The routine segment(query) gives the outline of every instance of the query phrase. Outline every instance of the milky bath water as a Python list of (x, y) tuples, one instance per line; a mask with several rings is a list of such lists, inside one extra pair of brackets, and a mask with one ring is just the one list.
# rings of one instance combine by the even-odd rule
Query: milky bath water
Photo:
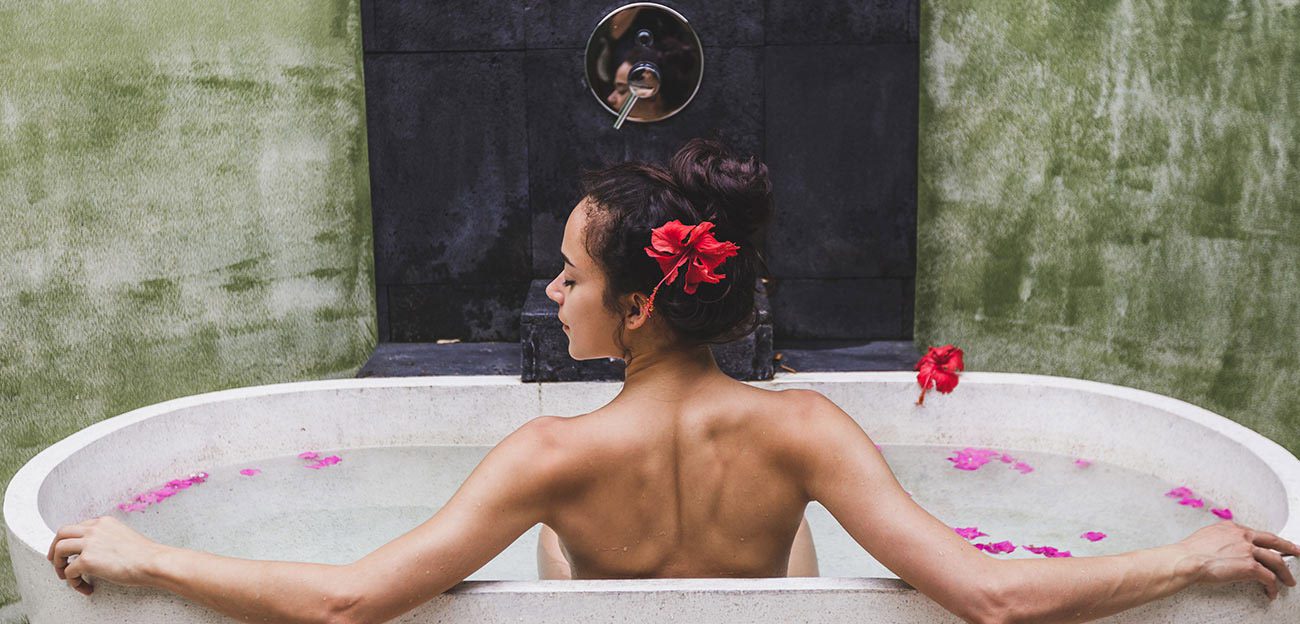
[[(343, 450), (314, 449), (317, 458), (276, 457), (223, 466), (194, 466), (195, 473), (207, 473), (206, 479), (138, 511), (110, 510), (140, 532), (161, 543), (241, 558), (345, 564), (356, 560), (425, 521), (443, 505), (490, 449), (486, 446), (383, 446)], [(1048, 546), (1079, 556), (1105, 555), (1170, 543), (1220, 519), (1209, 511), (1219, 506), (1212, 499), (1195, 508), (1165, 494), (1179, 486), (1195, 489), (1196, 483), (1173, 483), (1098, 460), (1007, 449), (972, 449), (987, 462), (957, 469), (964, 447), (925, 445), (881, 445), (881, 450), (901, 484), (921, 506), (952, 528), (976, 528), (985, 535), (969, 540), (972, 545), (1009, 542), (1017, 548), (1010, 553), (990, 555), (1003, 558), (1040, 557), (1025, 546)], [(824, 508), (813, 502), (807, 512), (823, 577), (894, 576), (859, 547)], [(533, 528), (469, 579), (478, 580), (536, 580), (535, 551), (538, 527)], [(1253, 510), (1234, 509), (1235, 518), (1249, 525)], [(154, 490), (163, 484), (142, 484), (137, 493)], [(1106, 536), (1094, 542), (1082, 536), (1089, 532)], [(310, 535), (313, 539), (287, 539), (289, 534)], [(322, 465), (321, 458), (338, 457), (337, 463)]]

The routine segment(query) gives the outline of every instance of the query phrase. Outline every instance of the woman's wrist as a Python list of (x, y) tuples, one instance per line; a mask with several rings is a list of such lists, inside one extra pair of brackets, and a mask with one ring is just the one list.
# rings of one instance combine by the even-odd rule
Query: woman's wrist
[(175, 548), (162, 544), (154, 544), (145, 560), (139, 585), (164, 589), (168, 589), (164, 582), (171, 567), (169, 561), (174, 555)]
[(1179, 543), (1173, 543), (1156, 549), (1163, 551), (1170, 562), (1175, 580), (1188, 585), (1197, 583), (1202, 580), (1206, 564), (1209, 558), (1202, 554), (1196, 553)]

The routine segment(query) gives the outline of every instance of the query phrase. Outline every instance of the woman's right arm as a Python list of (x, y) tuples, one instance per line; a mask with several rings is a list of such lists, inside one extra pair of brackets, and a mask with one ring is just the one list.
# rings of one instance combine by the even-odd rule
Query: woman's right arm
[(1275, 596), (1278, 578), (1290, 586), (1296, 584), (1282, 554), (1300, 556), (1299, 547), (1270, 533), (1252, 530), (1228, 521), (1206, 527), (1177, 544), (1111, 556), (1050, 559), (997, 560), (978, 551), (946, 525), (915, 503), (898, 483), (879, 451), (858, 424), (832, 401), (813, 391), (795, 391), (802, 406), (792, 420), (802, 478), (809, 497), (822, 503), (860, 545), (899, 577), (955, 614), (970, 622), (1082, 622), (1103, 617), (1174, 593), (1196, 582), (1260, 581), (1270, 596)]

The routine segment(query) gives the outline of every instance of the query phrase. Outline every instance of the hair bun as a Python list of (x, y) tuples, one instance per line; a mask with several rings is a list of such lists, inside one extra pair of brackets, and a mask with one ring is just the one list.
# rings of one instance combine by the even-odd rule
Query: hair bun
[(715, 220), (721, 237), (737, 234), (747, 242), (770, 220), (772, 213), (771, 186), (766, 166), (753, 157), (739, 158), (724, 144), (717, 140), (696, 138), (682, 146), (670, 161), (670, 170), (681, 192), (699, 211), (703, 218)]

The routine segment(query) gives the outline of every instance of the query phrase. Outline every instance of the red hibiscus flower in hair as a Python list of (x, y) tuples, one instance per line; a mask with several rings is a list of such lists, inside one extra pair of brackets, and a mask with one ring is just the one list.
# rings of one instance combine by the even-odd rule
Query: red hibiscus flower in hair
[(658, 288), (665, 283), (672, 283), (679, 274), (679, 270), (685, 263), (684, 293), (694, 294), (700, 282), (717, 283), (726, 276), (716, 270), (726, 259), (738, 254), (739, 246), (729, 241), (718, 241), (711, 231), (715, 224), (706, 220), (694, 226), (684, 225), (678, 220), (672, 220), (659, 227), (652, 229), (650, 246), (644, 248), (647, 255), (656, 260), (665, 275), (653, 290), (647, 305), (647, 314), (651, 313)]
[(964, 370), (962, 350), (953, 345), (949, 344), (941, 347), (930, 347), (926, 355), (921, 358), (915, 366), (914, 370), (918, 371), (917, 380), (922, 389), (916, 405), (923, 405), (926, 391), (932, 386), (941, 393), (951, 393), (958, 383), (958, 376), (956, 371)]

